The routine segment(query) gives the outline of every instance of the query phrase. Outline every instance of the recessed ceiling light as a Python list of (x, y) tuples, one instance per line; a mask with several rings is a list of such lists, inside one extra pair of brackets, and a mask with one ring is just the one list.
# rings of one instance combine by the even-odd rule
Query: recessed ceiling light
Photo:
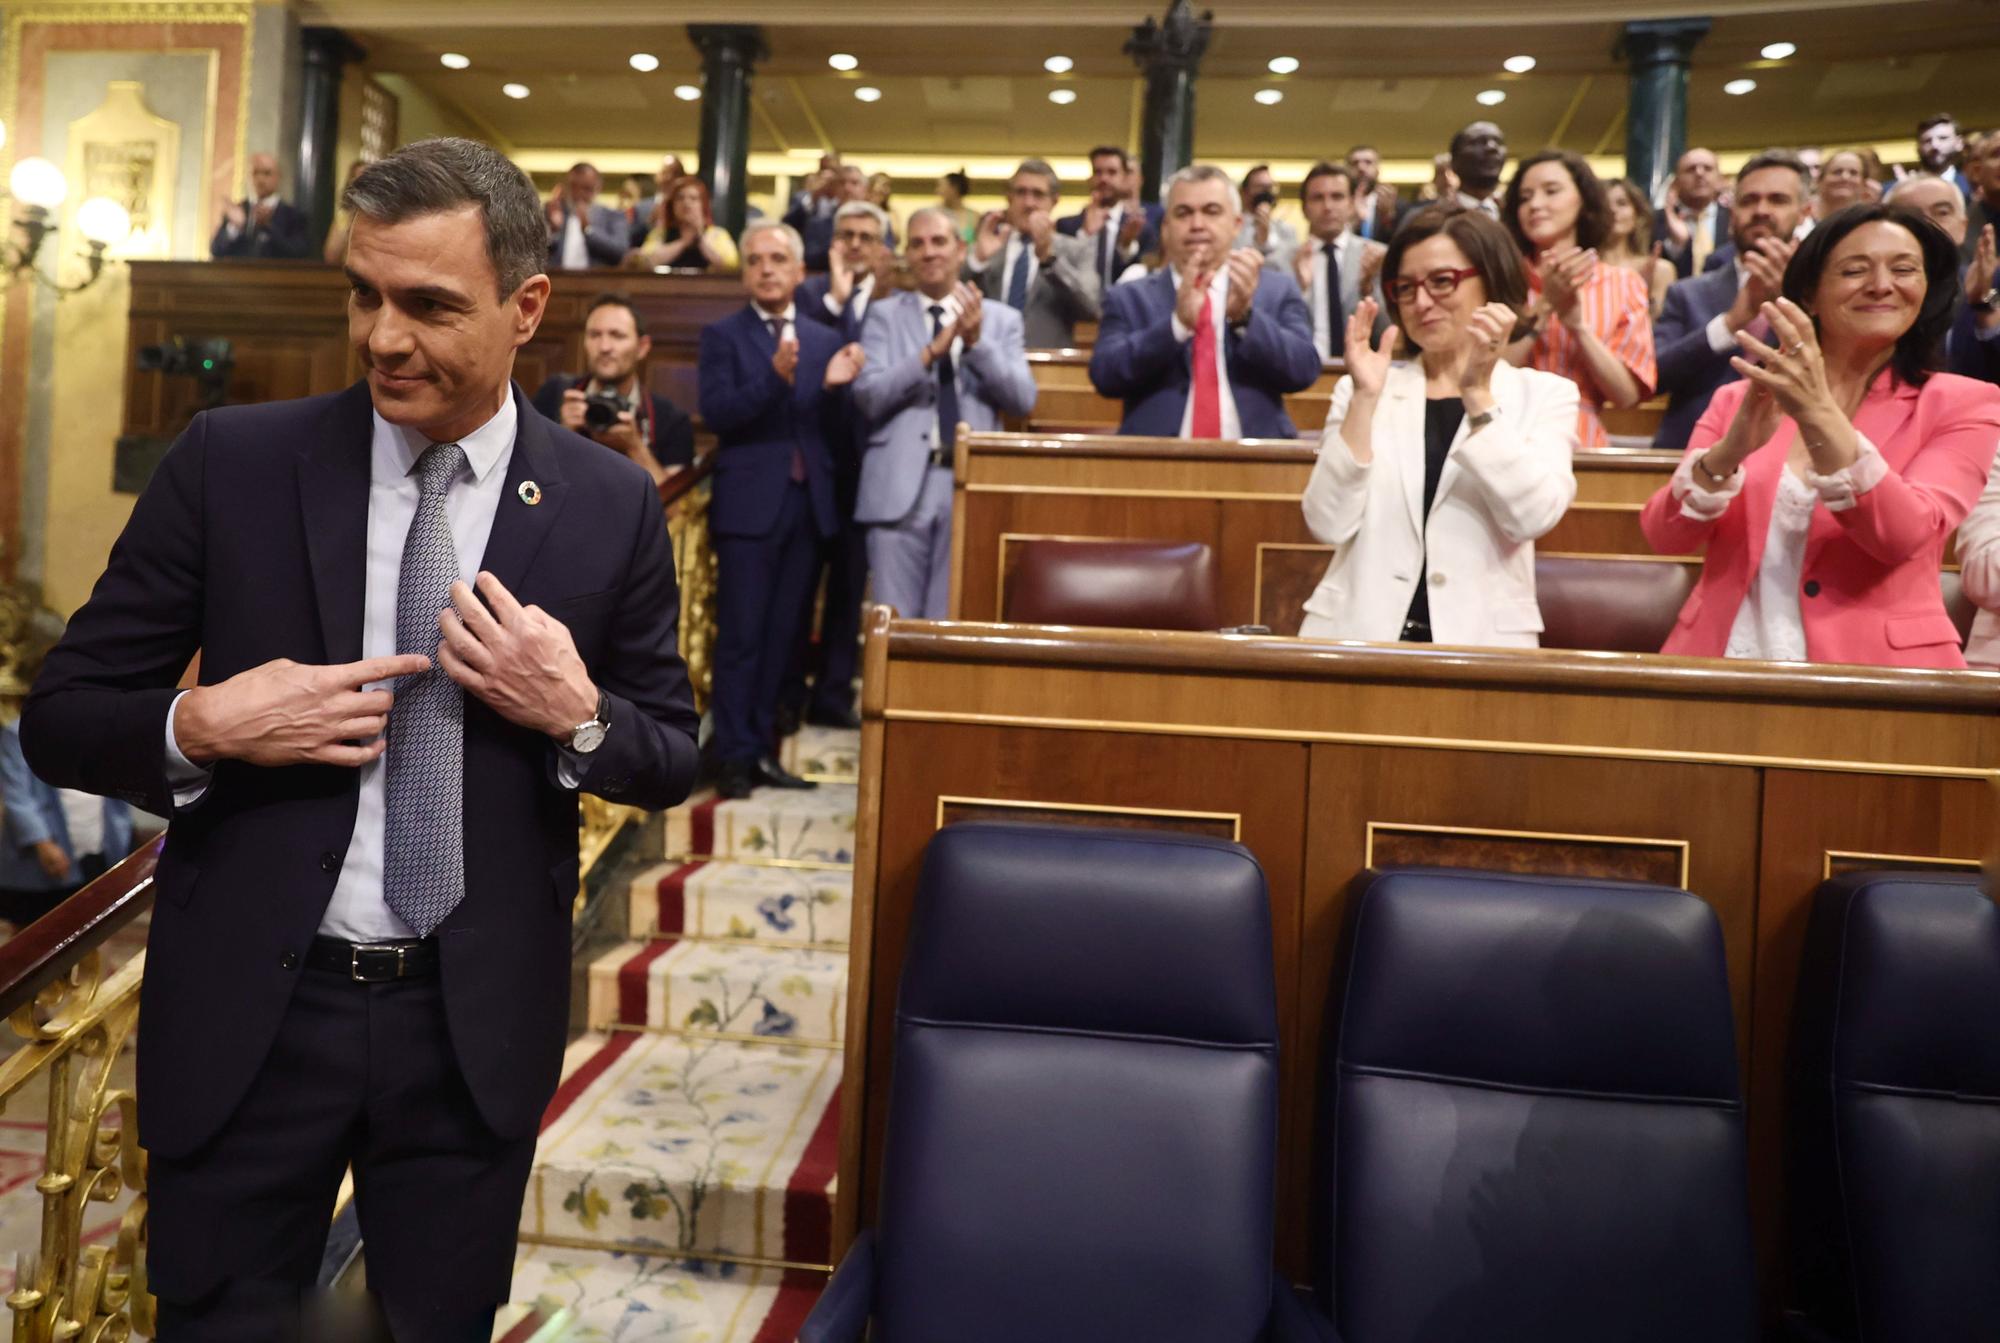
[(467, 56), (454, 52), (448, 52), (440, 55), (440, 62), (444, 67), (454, 70), (462, 70), (468, 68), (472, 62)]
[(1058, 105), (1071, 105), (1077, 100), (1077, 91), (1071, 88), (1062, 87), (1050, 90), (1048, 97), (1051, 102)]
[(1294, 73), (1300, 68), (1300, 62), (1297, 57), (1281, 56), (1269, 60), (1267, 69), (1274, 74), (1287, 75)]
[(1766, 45), (1761, 49), (1761, 54), (1764, 59), (1778, 61), (1786, 59), (1796, 54), (1798, 49), (1795, 43), (1781, 41)]
[(1253, 96), (1257, 103), (1267, 106), (1271, 106), (1282, 102), (1284, 95), (1282, 91), (1274, 88), (1259, 89)]
[(503, 85), (503, 93), (511, 99), (525, 99), (530, 96), (530, 88), (523, 84), (511, 82)]
[(1723, 87), (1723, 91), (1727, 94), (1734, 96), (1739, 96), (1747, 94), (1755, 90), (1758, 86), (1756, 80), (1745, 78), (1729, 81)]
[(700, 87), (688, 84), (683, 84), (675, 87), (674, 92), (675, 97), (683, 101), (698, 101), (702, 95)]
[(647, 53), (634, 53), (629, 58), (629, 65), (636, 71), (643, 73), (649, 73), (657, 70), (661, 64), (658, 56)]
[(1475, 95), (1475, 101), (1484, 106), (1495, 106), (1505, 101), (1507, 96), (1505, 91), (1497, 89), (1488, 89), (1481, 91)]
[(834, 53), (828, 57), (828, 63), (831, 68), (840, 71), (851, 71), (857, 68), (859, 64), (858, 58), (852, 54), (844, 53)]
[(1049, 73), (1062, 74), (1070, 72), (1074, 66), (1074, 62), (1072, 58), (1062, 55), (1048, 57), (1044, 62), (1044, 67)]
[(1536, 68), (1537, 61), (1535, 57), (1527, 55), (1518, 55), (1507, 58), (1503, 63), (1503, 68), (1510, 73), (1525, 74)]
[(857, 100), (870, 103), (878, 101), (883, 97), (882, 92), (879, 88), (872, 86), (859, 86), (853, 92)]

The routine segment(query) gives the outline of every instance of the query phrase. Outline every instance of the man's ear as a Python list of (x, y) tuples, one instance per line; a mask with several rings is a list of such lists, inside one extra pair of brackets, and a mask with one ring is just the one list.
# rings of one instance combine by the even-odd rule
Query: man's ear
[(514, 308), (514, 347), (519, 348), (532, 339), (545, 315), (552, 287), (551, 279), (545, 274), (536, 274), (526, 279), (510, 300)]
[(650, 335), (643, 335), (639, 337), (637, 348), (637, 359), (643, 361), (649, 356), (652, 346)]

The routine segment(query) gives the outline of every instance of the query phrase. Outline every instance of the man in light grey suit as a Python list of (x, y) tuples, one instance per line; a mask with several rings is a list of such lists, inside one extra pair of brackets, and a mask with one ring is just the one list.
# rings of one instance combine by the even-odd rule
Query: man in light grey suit
[(1010, 179), (1005, 217), (990, 215), (981, 221), (963, 278), (977, 282), (986, 298), (1004, 303), (1022, 314), (1025, 340), (1031, 348), (1066, 348), (1073, 345), (1075, 322), (1099, 319), (1101, 292), (1092, 240), (1060, 233), (1052, 215), (1061, 187), (1052, 167), (1040, 159), (1024, 160)]
[(589, 162), (579, 162), (571, 168), (565, 181), (545, 207), (549, 233), (549, 263), (552, 268), (579, 269), (620, 265), (631, 244), (631, 225), (621, 210), (596, 202), (601, 182), (599, 172)]
[[(1374, 296), (1380, 304), (1379, 271), (1386, 244), (1366, 240), (1353, 231), (1356, 177), (1347, 165), (1321, 161), (1308, 172), (1299, 192), (1309, 236), (1289, 251), (1273, 256), (1272, 265), (1295, 278), (1310, 310), (1315, 348), (1323, 361), (1344, 357), (1345, 324), (1364, 296)], [(1373, 332), (1378, 340), (1389, 321), (1384, 303)]]
[(1005, 304), (985, 301), (977, 288), (958, 280), (967, 250), (951, 217), (941, 210), (927, 207), (908, 219), (906, 252), (917, 287), (872, 304), (861, 334), (865, 360), (851, 393), (867, 431), (854, 518), (868, 526), (866, 542), (875, 599), (907, 618), (943, 619), (948, 601), (954, 444), (958, 424), (985, 431), (1000, 428), (1002, 414), (1026, 415), (1034, 405), (1037, 390), (1024, 355), (1021, 316)]

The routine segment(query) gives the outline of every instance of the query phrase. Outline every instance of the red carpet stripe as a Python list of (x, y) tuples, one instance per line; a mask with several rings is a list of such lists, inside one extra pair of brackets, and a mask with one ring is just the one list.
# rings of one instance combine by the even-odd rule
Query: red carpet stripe
[(785, 1274), (772, 1307), (751, 1343), (794, 1343), (800, 1329), (825, 1286), (825, 1279), (817, 1273), (789, 1269)]
[(541, 1328), (548, 1323), (549, 1317), (537, 1310), (532, 1311), (498, 1339), (495, 1343), (528, 1343)]
[(701, 861), (681, 865), (661, 878), (657, 887), (657, 906), (656, 927), (659, 935), (676, 936), (686, 932), (686, 884), (693, 874), (701, 870), (706, 864)]
[(646, 943), (640, 951), (618, 968), (618, 1023), (643, 1027), (647, 1023), (649, 967), (676, 944), (678, 939), (664, 936)]
[(784, 1257), (795, 1262), (827, 1263), (831, 1252), (831, 1201), (827, 1192), (837, 1172), (840, 1107), (840, 1089), (837, 1085), (787, 1185), (784, 1206)]
[(691, 851), (697, 854), (710, 855), (714, 854), (715, 833), (714, 814), (720, 798), (713, 797), (690, 808), (690, 820), (689, 843)]
[(625, 1052), (643, 1037), (636, 1033), (618, 1032), (612, 1034), (605, 1044), (560, 1084), (545, 1112), (538, 1131), (545, 1132), (590, 1085), (596, 1080)]

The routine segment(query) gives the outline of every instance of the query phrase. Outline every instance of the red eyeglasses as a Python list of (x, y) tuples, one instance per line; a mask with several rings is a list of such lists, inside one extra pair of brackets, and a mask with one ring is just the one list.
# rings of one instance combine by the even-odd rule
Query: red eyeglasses
[(1433, 271), (1418, 279), (1399, 278), (1385, 286), (1387, 294), (1399, 305), (1406, 304), (1414, 298), (1420, 286), (1435, 298), (1445, 298), (1453, 294), (1464, 280), (1478, 276), (1480, 272), (1475, 266), (1458, 269), (1441, 269)]

